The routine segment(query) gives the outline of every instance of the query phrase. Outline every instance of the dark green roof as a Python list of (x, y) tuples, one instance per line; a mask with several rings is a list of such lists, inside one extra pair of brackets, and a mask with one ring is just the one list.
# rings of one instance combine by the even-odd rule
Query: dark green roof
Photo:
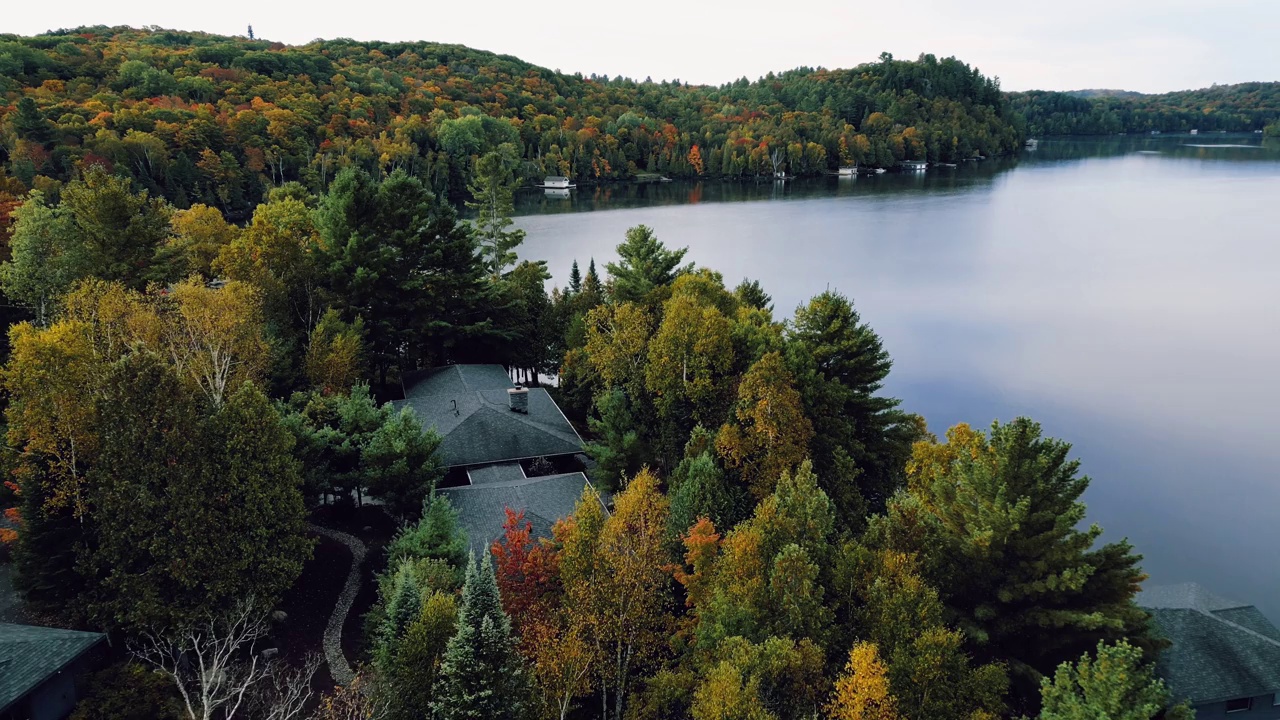
[(571, 515), (588, 482), (584, 474), (577, 472), (566, 474), (502, 481), (439, 489), (439, 493), (446, 496), (458, 513), (459, 524), (466, 534), (473, 550), (479, 552), (502, 536), (506, 508), (525, 512), (525, 519), (532, 524), (532, 531), (535, 537), (551, 537), (551, 526), (558, 520)]
[(1159, 630), (1173, 644), (1160, 655), (1156, 671), (1166, 682), (1176, 700), (1187, 700), (1198, 704), (1265, 695), (1280, 691), (1280, 631), (1254, 607), (1222, 598), (1212, 594), (1194, 583), (1154, 588), (1140, 594), (1137, 599), (1139, 605), (1149, 610)]
[(0, 623), (0, 712), (4, 711), (46, 679), (55, 674), (106, 637), (102, 634), (32, 626)]
[(515, 386), (500, 365), (457, 365), (431, 370), (410, 379), (405, 398), (397, 405), (412, 407), (424, 427), (434, 427), (442, 438), (439, 453), (446, 466), (453, 467), (577, 453), (583, 449), (581, 439), (544, 388), (529, 388), (527, 414), (510, 410), (507, 390)]

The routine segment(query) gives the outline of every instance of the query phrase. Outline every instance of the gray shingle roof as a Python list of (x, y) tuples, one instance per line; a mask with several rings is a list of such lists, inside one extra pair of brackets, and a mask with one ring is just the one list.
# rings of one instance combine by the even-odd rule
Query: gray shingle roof
[(486, 465), (474, 466), (467, 469), (467, 475), (472, 485), (479, 485), (524, 480), (526, 476), (519, 462), (506, 462)]
[(0, 713), (47, 679), (105, 638), (102, 634), (23, 625), (0, 623)]
[(1173, 644), (1160, 655), (1156, 671), (1166, 682), (1176, 700), (1188, 699), (1194, 704), (1257, 696), (1280, 691), (1280, 631), (1254, 607), (1216, 596), (1194, 583), (1152, 588), (1139, 593), (1136, 603), (1150, 611), (1158, 628)]
[(448, 467), (500, 462), (519, 459), (577, 453), (582, 450), (582, 441), (544, 388), (529, 388), (528, 413), (510, 411), (507, 389), (514, 387), (504, 369), (497, 365), (460, 365), (432, 370), (415, 379), (398, 405), (412, 407), (424, 427), (434, 427), (442, 437), (440, 455)]
[(525, 512), (525, 519), (531, 522), (533, 534), (537, 537), (550, 537), (553, 522), (571, 515), (588, 482), (584, 474), (579, 472), (565, 474), (447, 488), (441, 488), (437, 491), (447, 497), (458, 513), (460, 526), (466, 533), (473, 550), (480, 552), (502, 536), (506, 508)]

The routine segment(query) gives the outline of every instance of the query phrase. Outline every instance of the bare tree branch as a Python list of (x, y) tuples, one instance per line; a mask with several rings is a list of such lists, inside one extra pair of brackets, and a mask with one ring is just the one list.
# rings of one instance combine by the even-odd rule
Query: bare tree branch
[(254, 651), (254, 643), (266, 634), (268, 627), (266, 616), (255, 607), (252, 598), (239, 603), (228, 612), (185, 629), (173, 630), (163, 629), (145, 631), (136, 642), (130, 643), (130, 651), (139, 659), (156, 667), (173, 679), (181, 695), (189, 720), (211, 720), (221, 708), (223, 717), (233, 717), (244, 701), (247, 691), (268, 673), (265, 663)]
[(296, 720), (302, 717), (303, 710), (314, 694), (311, 684), (315, 674), (324, 661), (320, 654), (312, 653), (307, 656), (302, 666), (298, 668), (293, 668), (282, 662), (269, 663), (264, 681), (259, 689), (258, 710), (251, 715), (255, 720)]

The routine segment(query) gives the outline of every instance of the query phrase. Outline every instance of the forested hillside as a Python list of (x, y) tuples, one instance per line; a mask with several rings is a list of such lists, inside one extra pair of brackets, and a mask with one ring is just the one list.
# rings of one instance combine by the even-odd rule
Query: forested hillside
[(1082, 135), (1127, 133), (1208, 131), (1253, 132), (1280, 118), (1280, 82), (1254, 82), (1154, 95), (1105, 90), (1093, 90), (1070, 92), (1031, 91), (1007, 94), (1015, 112), (1025, 116), (1027, 133), (1032, 136), (1077, 134)]
[(380, 176), (402, 167), (437, 191), (459, 197), (468, 183), (472, 156), (513, 142), (524, 159), (524, 176), (565, 175), (581, 180), (630, 178), (643, 171), (676, 176), (749, 176), (776, 172), (811, 176), (853, 162), (885, 167), (903, 159), (954, 160), (1006, 152), (1018, 146), (1018, 134), (996, 84), (960, 61), (925, 56), (914, 63), (883, 59), (848, 71), (802, 69), (716, 88), (565, 75), (502, 55), (442, 44), (319, 41), (303, 47), (197, 33), (94, 27), (34, 37), (0, 36), (4, 167), (27, 187), (68, 180), (85, 162), (126, 170), (142, 186), (182, 207), (199, 202), (220, 207), (231, 219), (245, 220), (269, 187), (296, 180), (319, 192), (342, 167), (355, 166)]
[[(614, 262), (571, 264), (567, 286), (549, 290), (547, 263), (519, 253), (525, 231), (513, 226), (515, 188), (547, 172), (607, 181), (652, 171), (681, 176), (813, 174), (850, 162), (887, 165), (904, 158), (956, 159), (1017, 149), (1021, 125), (995, 83), (957, 60), (880, 61), (847, 71), (801, 70), (715, 88), (562, 75), (502, 56), (446, 45), (320, 42), (301, 48), (206, 35), (92, 28), (33, 38), (0, 37), (0, 327), (0, 402), (7, 453), (0, 453), (0, 562), (12, 561), (13, 585), (33, 622), (108, 632), (113, 640), (72, 717), (78, 720), (208, 718), (607, 720), (975, 720), (1094, 717), (1119, 706), (1146, 720), (1177, 701), (1152, 673), (1162, 641), (1133, 597), (1145, 578), (1135, 549), (1084, 525), (1087, 478), (1065, 444), (1027, 418), (935, 434), (883, 390), (893, 363), (885, 344), (847, 296), (828, 288), (780, 316), (759, 281), (730, 284), (639, 224), (618, 238)], [(583, 431), (590, 484), (571, 513), (539, 528), (511, 507), (501, 539), (468, 536), (446, 494), (442, 436), (397, 399), (417, 371), (457, 363), (499, 363), (523, 383), (554, 374), (556, 403)], [(1112, 670), (1104, 688), (1079, 687), (1094, 659)], [(476, 218), (461, 220), (454, 200), (465, 200)]]

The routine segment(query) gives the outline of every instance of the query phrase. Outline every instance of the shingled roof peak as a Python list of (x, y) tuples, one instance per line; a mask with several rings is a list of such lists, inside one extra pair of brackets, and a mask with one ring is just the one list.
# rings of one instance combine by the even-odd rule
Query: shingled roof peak
[(1250, 606), (1246, 603), (1236, 601), (1217, 595), (1194, 581), (1176, 584), (1154, 586), (1143, 589), (1136, 599), (1138, 606), (1155, 609), (1193, 609), (1208, 613)]

